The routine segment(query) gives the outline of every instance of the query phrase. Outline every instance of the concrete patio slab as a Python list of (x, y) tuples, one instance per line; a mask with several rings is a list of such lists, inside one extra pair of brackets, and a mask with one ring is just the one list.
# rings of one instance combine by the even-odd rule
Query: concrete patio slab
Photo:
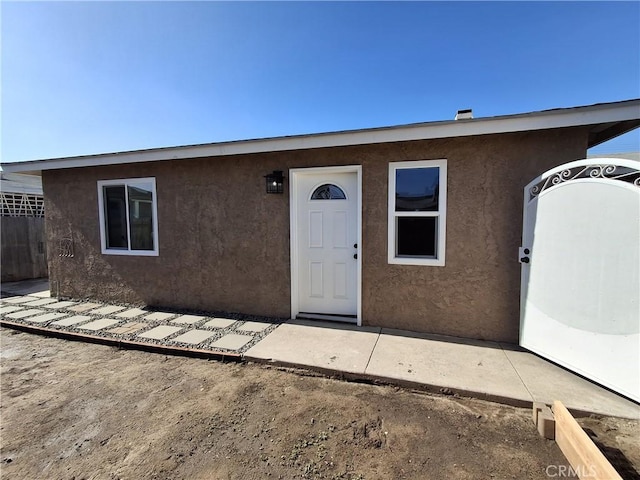
[(357, 327), (350, 325), (326, 322), (297, 320), (282, 324), (262, 340), (246, 352), (245, 358), (254, 361), (270, 361), (284, 364), (306, 366), (325, 370), (364, 374), (369, 358), (378, 338), (380, 328)]
[(86, 312), (90, 310), (91, 310), (104, 305), (97, 303), (87, 302), (75, 306), (69, 307), (68, 310), (79, 313)]
[(149, 324), (142, 322), (128, 322), (128, 323), (107, 331), (110, 333), (119, 334), (128, 334), (133, 333), (147, 327)]
[(114, 305), (107, 305), (88, 312), (86, 312), (90, 314), (101, 315), (110, 315), (123, 310), (127, 307), (118, 306)]
[(24, 296), (17, 296), (19, 297), (14, 297), (3, 299), (3, 303), (8, 304), (22, 304), (30, 301), (34, 301), (35, 299), (34, 297)]
[(2, 283), (2, 291), (7, 292), (13, 295), (33, 295), (41, 298), (50, 296), (49, 293), (49, 282), (47, 278), (25, 280), (14, 282), (6, 282)]
[(4, 306), (0, 307), (0, 315), (10, 313), (15, 311), (22, 310), (22, 307), (13, 305), (6, 305), (8, 306)]
[(53, 322), (52, 321), (52, 325), (66, 326), (70, 326), (78, 324), (91, 319), (91, 316), (81, 315), (75, 315), (70, 317), (60, 320)]
[(207, 317), (202, 316), (192, 315), (182, 315), (171, 321), (171, 323), (180, 324), (184, 324), (191, 325), (197, 323), (202, 320), (206, 318)]
[(53, 298), (44, 298), (40, 299), (25, 303), (22, 305), (37, 307), (56, 302), (57, 300)]
[(31, 322), (38, 323), (42, 323), (59, 318), (64, 317), (69, 315), (67, 313), (57, 312), (50, 312), (45, 314), (26, 318), (25, 320)]
[(47, 289), (34, 292), (28, 294), (37, 297), (45, 298), (50, 297), (50, 292), (48, 288), (47, 286)]
[(8, 303), (13, 300), (22, 298), (22, 296), (8, 295), (10, 296), (1, 297), (0, 300), (0, 304), (3, 304)]
[(147, 310), (145, 310), (138, 308), (132, 308), (115, 314), (114, 316), (120, 318), (133, 318), (149, 313)]
[(144, 320), (149, 321), (163, 321), (175, 316), (176, 315), (172, 313), (160, 312), (155, 312), (150, 314), (143, 317)]
[(479, 394), (487, 398), (508, 398), (530, 403), (533, 399), (498, 343), (476, 341), (386, 329), (382, 329), (380, 337), (375, 347), (366, 371), (367, 375), (379, 378), (406, 381), (437, 387), (442, 387), (464, 392)]
[(544, 402), (549, 404), (556, 400), (562, 401), (567, 408), (582, 411), (635, 419), (640, 419), (640, 406), (565, 369), (526, 351), (504, 350), (507, 356), (530, 391), (534, 401)]
[(251, 321), (247, 321), (241, 326), (236, 329), (237, 331), (258, 332), (264, 331), (272, 325), (271, 323), (259, 322)]
[(215, 333), (208, 330), (201, 330), (195, 329), (187, 332), (171, 340), (175, 342), (180, 342), (190, 344), (199, 344), (205, 341), (211, 337), (215, 335)]
[(44, 313), (44, 311), (39, 309), (30, 309), (26, 310), (17, 311), (4, 315), (8, 318), (17, 319), (22, 319), (31, 316), (39, 314)]
[(215, 318), (211, 320), (207, 322), (206, 322), (204, 326), (214, 328), (225, 328), (231, 325), (236, 322), (235, 320), (222, 318)]
[(100, 330), (116, 324), (120, 322), (120, 320), (112, 319), (101, 319), (76, 327), (80, 329), (95, 331)]
[(211, 347), (233, 350), (237, 350), (241, 348), (253, 339), (253, 336), (234, 334), (228, 334), (210, 344)]
[(45, 308), (52, 309), (58, 309), (72, 307), (70, 306), (76, 305), (77, 302), (67, 301), (56, 301), (56, 302), (44, 305)]
[(183, 329), (180, 327), (169, 326), (163, 325), (165, 326), (159, 326), (152, 329), (142, 334), (138, 335), (140, 338), (157, 339), (158, 340), (163, 339), (171, 335), (176, 333)]

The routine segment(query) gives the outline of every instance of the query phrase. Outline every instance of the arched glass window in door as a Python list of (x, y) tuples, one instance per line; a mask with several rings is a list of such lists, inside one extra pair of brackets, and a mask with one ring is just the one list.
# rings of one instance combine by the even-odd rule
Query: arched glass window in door
[(342, 199), (346, 199), (346, 196), (343, 190), (339, 187), (333, 184), (323, 184), (315, 189), (315, 190), (311, 196), (311, 200), (327, 200)]

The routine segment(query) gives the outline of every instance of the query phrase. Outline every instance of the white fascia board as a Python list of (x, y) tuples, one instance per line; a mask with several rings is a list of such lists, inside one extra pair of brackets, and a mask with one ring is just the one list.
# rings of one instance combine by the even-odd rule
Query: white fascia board
[(6, 163), (2, 165), (3, 170), (9, 172), (21, 172), (108, 165), (235, 155), (371, 144), (518, 132), (609, 123), (630, 120), (640, 120), (640, 99), (629, 101), (511, 115), (464, 120), (432, 122), (393, 127), (260, 139), (225, 142), (199, 145), (174, 147), (33, 161)]

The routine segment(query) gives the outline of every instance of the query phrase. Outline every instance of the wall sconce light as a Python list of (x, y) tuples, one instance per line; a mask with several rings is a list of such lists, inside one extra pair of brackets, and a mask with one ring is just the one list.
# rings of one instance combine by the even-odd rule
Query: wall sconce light
[(283, 194), (283, 185), (284, 177), (282, 171), (273, 171), (273, 172), (265, 176), (266, 180), (266, 193), (271, 194)]

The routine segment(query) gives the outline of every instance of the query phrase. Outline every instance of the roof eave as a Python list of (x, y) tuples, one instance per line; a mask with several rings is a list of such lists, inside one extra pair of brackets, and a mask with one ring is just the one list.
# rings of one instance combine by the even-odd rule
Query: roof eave
[(2, 164), (2, 169), (8, 172), (35, 172), (45, 170), (172, 160), (311, 149), (432, 139), (519, 132), (582, 126), (590, 126), (589, 147), (602, 143), (640, 125), (640, 99), (626, 101), (521, 114), (453, 121), (432, 122), (393, 127), (247, 140), (103, 154), (9, 163)]
[(629, 132), (639, 127), (640, 123), (640, 119), (632, 119), (623, 121), (601, 124), (595, 125), (590, 129), (588, 139), (588, 149), (610, 140), (616, 137)]

